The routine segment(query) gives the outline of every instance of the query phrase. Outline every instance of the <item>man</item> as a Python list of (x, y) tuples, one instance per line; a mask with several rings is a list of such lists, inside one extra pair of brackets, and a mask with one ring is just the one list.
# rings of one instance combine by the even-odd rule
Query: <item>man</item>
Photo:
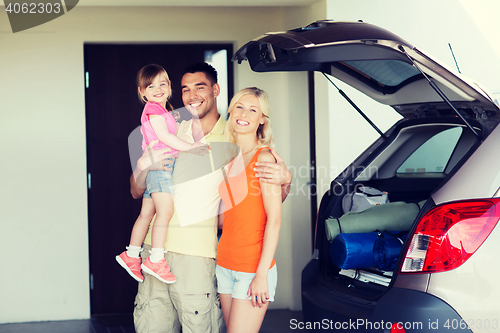
[[(188, 112), (199, 117), (199, 122), (185, 121), (180, 124), (177, 134), (179, 138), (189, 142), (201, 141), (211, 146), (210, 156), (202, 156), (186, 153), (179, 154), (174, 171), (173, 180), (175, 185), (174, 196), (176, 210), (169, 224), (165, 246), (167, 261), (177, 281), (172, 284), (165, 284), (145, 273), (144, 283), (139, 283), (134, 312), (134, 325), (137, 333), (170, 332), (181, 332), (224, 332), (224, 324), (217, 291), (215, 274), (217, 239), (217, 211), (220, 200), (218, 193), (218, 186), (223, 179), (221, 168), (238, 152), (234, 145), (223, 142), (224, 129), (226, 121), (218, 115), (216, 99), (220, 92), (216, 69), (205, 63), (199, 63), (184, 68), (181, 84), (183, 102)], [(165, 168), (163, 164), (164, 154), (168, 152), (168, 148), (158, 150), (146, 149), (144, 154), (140, 157), (131, 179), (131, 193), (134, 198), (141, 198), (144, 191), (147, 171)], [(268, 181), (282, 186), (282, 199), (286, 198), (290, 187), (291, 175), (280, 157), (275, 153), (277, 163), (263, 163), (256, 168), (256, 174), (264, 181)], [(143, 260), (149, 256), (151, 227), (144, 243)]]

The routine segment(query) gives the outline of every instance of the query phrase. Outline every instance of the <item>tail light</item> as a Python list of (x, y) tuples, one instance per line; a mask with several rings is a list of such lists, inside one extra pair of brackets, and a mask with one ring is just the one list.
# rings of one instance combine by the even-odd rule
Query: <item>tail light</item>
[(401, 323), (393, 323), (392, 327), (391, 325), (390, 333), (406, 333), (406, 331)]
[(401, 273), (422, 273), (441, 272), (451, 270), (460, 266), (479, 248), (497, 224), (500, 216), (500, 199), (493, 199), (475, 200), (455, 202), (435, 207), (424, 215), (418, 223), (410, 242), (406, 250), (406, 254), (401, 269)]

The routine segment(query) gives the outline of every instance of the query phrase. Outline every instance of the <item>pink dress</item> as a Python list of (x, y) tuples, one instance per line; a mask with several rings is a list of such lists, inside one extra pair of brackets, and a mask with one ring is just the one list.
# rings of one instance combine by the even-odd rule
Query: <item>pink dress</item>
[[(154, 140), (159, 140), (154, 131), (149, 119), (149, 115), (157, 115), (161, 116), (165, 119), (169, 133), (176, 135), (177, 125), (173, 115), (160, 105), (160, 104), (152, 102), (147, 102), (143, 110), (141, 117), (141, 126), (140, 130), (143, 136), (142, 146), (143, 152), (149, 143)], [(164, 143), (160, 141), (153, 146), (154, 149), (160, 149), (168, 147), (172, 149), (171, 153), (176, 157), (178, 156), (178, 150), (175, 149), (164, 144)]]

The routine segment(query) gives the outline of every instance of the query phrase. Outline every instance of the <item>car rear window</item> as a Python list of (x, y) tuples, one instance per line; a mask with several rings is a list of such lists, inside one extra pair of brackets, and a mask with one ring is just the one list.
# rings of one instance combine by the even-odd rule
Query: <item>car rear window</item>
[(412, 77), (420, 74), (417, 68), (405, 62), (394, 60), (371, 60), (369, 61), (344, 61), (343, 63), (349, 67), (375, 80), (385, 86), (397, 86), (406, 80)]
[(398, 169), (397, 174), (429, 173), (443, 173), (463, 131), (462, 127), (456, 127), (441, 132), (433, 136), (412, 153)]

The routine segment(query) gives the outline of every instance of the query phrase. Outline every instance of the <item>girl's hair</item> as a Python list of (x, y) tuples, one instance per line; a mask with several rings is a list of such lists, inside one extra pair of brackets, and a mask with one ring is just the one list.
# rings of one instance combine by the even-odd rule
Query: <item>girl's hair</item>
[[(171, 82), (168, 75), (166, 71), (162, 66), (155, 64), (149, 64), (140, 69), (137, 75), (138, 96), (141, 102), (146, 103), (147, 99), (140, 93), (143, 91), (149, 86), (158, 75), (164, 75), (168, 82), (169, 88), (169, 99), (172, 95)], [(173, 109), (172, 105), (168, 102), (167, 98), (166, 105), (166, 109), (171, 112)]]
[[(255, 149), (265, 146), (272, 148), (274, 144), (272, 133), (271, 122), (269, 118), (269, 110), (270, 110), (267, 93), (259, 88), (253, 87), (245, 88), (236, 93), (231, 100), (228, 110), (228, 117), (230, 117), (231, 113), (239, 99), (243, 96), (251, 94), (257, 97), (259, 101), (260, 107), (264, 117), (264, 124), (260, 124), (257, 130), (256, 135), (258, 140), (258, 144)], [(225, 131), (225, 141), (229, 142), (236, 143), (236, 139), (235, 132), (230, 121), (227, 121)]]

